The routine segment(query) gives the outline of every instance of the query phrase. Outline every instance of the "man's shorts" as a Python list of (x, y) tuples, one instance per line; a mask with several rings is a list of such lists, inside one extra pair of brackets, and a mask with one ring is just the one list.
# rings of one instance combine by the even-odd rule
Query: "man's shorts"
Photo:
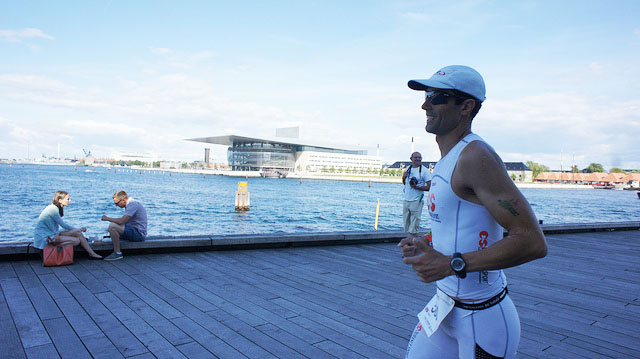
[(132, 227), (125, 224), (124, 232), (123, 233), (120, 238), (124, 240), (125, 240), (133, 242), (141, 242), (145, 240), (145, 236), (144, 236), (136, 229)]

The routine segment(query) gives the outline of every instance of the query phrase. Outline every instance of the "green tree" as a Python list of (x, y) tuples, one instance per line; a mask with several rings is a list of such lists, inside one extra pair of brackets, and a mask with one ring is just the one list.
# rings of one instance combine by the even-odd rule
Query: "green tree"
[(622, 173), (626, 174), (627, 172), (622, 169), (618, 168), (611, 168), (609, 172), (612, 173)]
[(550, 169), (546, 166), (532, 161), (527, 161), (526, 163), (527, 167), (533, 171), (533, 176), (534, 180), (541, 172), (548, 172), (549, 170)]
[(573, 165), (571, 169), (571, 172), (574, 173), (579, 173), (580, 171), (576, 165)]
[(598, 163), (592, 163), (584, 170), (589, 173), (600, 172), (604, 172), (604, 169), (602, 165)]

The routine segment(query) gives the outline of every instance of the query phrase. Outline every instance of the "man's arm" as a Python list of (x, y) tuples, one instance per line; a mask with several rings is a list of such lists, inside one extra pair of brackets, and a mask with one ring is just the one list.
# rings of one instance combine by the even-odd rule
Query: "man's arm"
[(105, 215), (103, 215), (101, 219), (103, 221), (108, 221), (119, 225), (123, 225), (127, 223), (130, 219), (131, 217), (127, 215), (123, 215), (122, 217), (117, 218), (109, 217)]
[(451, 181), (454, 192), (463, 198), (484, 206), (500, 225), (507, 230), (508, 235), (485, 249), (478, 251), (463, 253), (463, 257), (467, 265), (467, 271), (473, 272), (508, 268), (547, 256), (547, 243), (531, 207), (527, 200), (517, 188), (507, 173), (502, 160), (486, 143), (479, 141), (474, 141), (467, 146), (461, 154)]
[[(509, 232), (508, 236), (480, 251), (469, 252), (461, 254), (467, 265), (467, 272), (502, 269), (514, 266), (546, 256), (547, 250), (546, 241), (529, 203), (508, 176), (501, 159), (487, 144), (475, 140), (464, 149), (460, 156), (452, 177), (451, 184), (455, 193), (463, 199), (485, 206), (498, 223)], [(405, 257), (404, 262), (411, 265), (422, 281), (429, 283), (455, 274), (450, 266), (451, 256), (442, 254), (427, 245), (423, 238), (417, 237), (401, 242), (398, 246), (413, 244), (416, 248), (407, 247), (402, 254), (416, 253), (411, 257)]]

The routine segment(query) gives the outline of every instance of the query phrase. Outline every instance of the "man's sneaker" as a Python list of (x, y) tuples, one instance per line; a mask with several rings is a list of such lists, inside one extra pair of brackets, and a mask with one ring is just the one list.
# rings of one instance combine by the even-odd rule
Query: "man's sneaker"
[(123, 256), (121, 252), (113, 252), (108, 256), (103, 259), (106, 260), (111, 261), (115, 260), (119, 260), (123, 258)]

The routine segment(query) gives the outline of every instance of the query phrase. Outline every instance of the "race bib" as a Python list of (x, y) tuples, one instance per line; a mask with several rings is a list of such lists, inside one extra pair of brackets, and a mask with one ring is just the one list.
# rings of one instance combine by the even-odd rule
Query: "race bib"
[(450, 312), (454, 306), (455, 301), (439, 289), (437, 289), (436, 295), (432, 298), (424, 309), (417, 315), (421, 324), (429, 337), (436, 331), (443, 320)]

